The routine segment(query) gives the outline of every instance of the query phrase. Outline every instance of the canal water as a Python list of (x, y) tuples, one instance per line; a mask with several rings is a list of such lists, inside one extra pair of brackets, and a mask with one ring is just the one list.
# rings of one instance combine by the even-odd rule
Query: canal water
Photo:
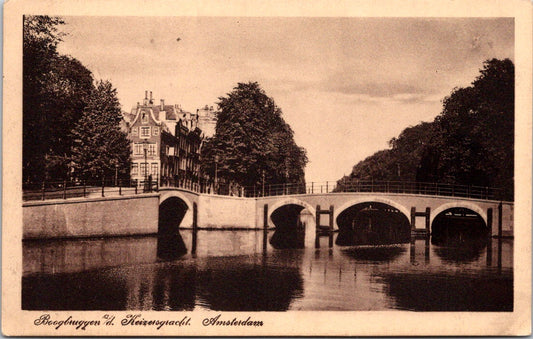
[(328, 247), (328, 237), (321, 237), (317, 249), (314, 236), (307, 235), (297, 241), (298, 246), (277, 246), (275, 231), (203, 231), (182, 230), (172, 237), (160, 238), (154, 236), (75, 240), (29, 241), (23, 243), (22, 308), (28, 310), (209, 310), (232, 311), (341, 310), (478, 311), (513, 311), (513, 241), (509, 239), (498, 239), (435, 245), (430, 239), (419, 239), (397, 244), (338, 246)]

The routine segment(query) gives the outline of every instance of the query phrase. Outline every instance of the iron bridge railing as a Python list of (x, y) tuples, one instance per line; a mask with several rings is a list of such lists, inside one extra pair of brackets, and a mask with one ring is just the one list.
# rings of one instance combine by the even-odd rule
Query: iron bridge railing
[(244, 196), (253, 197), (285, 195), (304, 194), (313, 194), (336, 193), (350, 192), (373, 193), (392, 193), (445, 196), (450, 196), (489, 200), (501, 200), (503, 195), (503, 190), (495, 188), (466, 185), (462, 185), (439, 183), (395, 181), (374, 181), (354, 180), (339, 183), (336, 181), (314, 182), (303, 184), (283, 184), (265, 185), (249, 187), (244, 188)]
[(91, 197), (102, 197), (116, 195), (132, 195), (146, 193), (157, 192), (160, 188), (173, 187), (181, 188), (200, 193), (231, 196), (255, 197), (304, 194), (342, 193), (344, 192), (381, 193), (392, 193), (445, 196), (493, 200), (501, 200), (504, 192), (498, 188), (437, 183), (394, 181), (368, 181), (358, 180), (338, 182), (337, 181), (313, 182), (302, 184), (267, 184), (243, 187), (234, 185), (201, 185), (196, 183), (173, 180), (151, 180), (145, 181), (113, 179), (95, 179), (97, 180), (73, 181), (54, 181), (23, 185), (23, 201)]

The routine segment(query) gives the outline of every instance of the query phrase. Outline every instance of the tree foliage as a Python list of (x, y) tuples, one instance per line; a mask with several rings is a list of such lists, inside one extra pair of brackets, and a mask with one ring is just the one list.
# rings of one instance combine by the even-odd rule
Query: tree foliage
[(390, 141), (391, 149), (378, 152), (354, 166), (350, 178), (363, 179), (438, 182), (492, 187), (504, 189), (503, 198), (513, 199), (514, 149), (514, 64), (508, 59), (502, 60), (492, 59), (485, 62), (478, 76), (469, 87), (454, 89), (448, 97), (444, 98), (442, 112), (430, 123), (425, 122), (405, 129), (398, 138), (394, 138)]
[(304, 169), (307, 162), (306, 151), (302, 148), (297, 146), (294, 140), (294, 133), (288, 124), (283, 120), (281, 108), (277, 107), (273, 99), (267, 96), (256, 81), (248, 83), (239, 83), (227, 96), (219, 98), (218, 106), (216, 132), (213, 137), (205, 142), (202, 151), (202, 170), (214, 177), (215, 168), (219, 177), (245, 186), (260, 185), (264, 173), (266, 184), (272, 184), (290, 182), (304, 183)]
[(24, 16), (23, 39), (23, 177), (25, 181), (39, 181), (45, 179), (56, 179), (65, 178), (68, 173), (68, 165), (72, 143), (69, 132), (80, 117), (83, 109), (86, 105), (87, 96), (93, 86), (93, 80), (91, 72), (77, 60), (69, 56), (61, 55), (57, 52), (57, 45), (61, 40), (62, 34), (58, 31), (57, 26), (65, 23), (59, 18), (45, 16)]
[[(70, 56), (58, 54), (57, 48), (64, 35), (57, 28), (65, 23), (61, 18), (45, 16), (25, 16), (23, 27), (23, 182), (38, 182), (44, 180), (62, 180), (70, 176), (74, 159), (77, 170), (82, 170), (84, 174), (96, 172), (80, 165), (79, 161), (84, 153), (83, 148), (90, 144), (89, 138), (104, 138), (93, 136), (98, 126), (88, 127), (87, 119), (93, 119), (89, 112), (95, 115), (97, 111), (111, 115), (105, 119), (94, 119), (94, 123), (112, 124), (109, 128), (116, 128), (116, 109), (118, 102), (110, 84), (101, 82), (95, 87), (92, 73), (76, 59)], [(107, 170), (109, 166), (109, 157), (128, 160), (122, 155), (130, 149), (117, 135), (109, 133), (104, 136), (114, 137), (110, 142), (116, 142), (113, 148), (106, 149), (115, 153), (105, 154), (98, 148), (93, 152), (105, 158), (97, 164), (92, 160), (94, 166), (98, 165)], [(106, 132), (107, 126), (99, 126)], [(93, 139), (92, 144), (98, 145)], [(81, 122), (82, 114), (85, 120)], [(95, 97), (102, 94), (100, 99)], [(84, 142), (80, 146), (79, 141)]]
[(121, 110), (116, 91), (108, 81), (99, 81), (89, 95), (88, 103), (72, 132), (74, 139), (72, 150), (72, 160), (76, 175), (81, 178), (98, 178), (103, 176), (112, 177), (116, 167), (122, 176), (129, 174), (130, 152), (130, 143), (125, 132), (120, 130)]

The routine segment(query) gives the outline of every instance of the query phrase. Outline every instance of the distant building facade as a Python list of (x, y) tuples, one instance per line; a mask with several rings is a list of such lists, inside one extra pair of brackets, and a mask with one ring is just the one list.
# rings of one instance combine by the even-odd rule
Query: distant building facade
[(199, 189), (204, 185), (200, 171), (200, 151), (203, 139), (203, 133), (198, 127), (199, 116), (183, 110), (179, 105), (166, 105), (162, 98), (159, 104), (154, 104), (151, 92), (145, 91), (145, 97), (142, 103), (138, 102), (136, 107), (132, 109), (130, 114), (123, 114), (127, 126), (128, 134), (132, 146), (131, 167), (131, 179), (140, 184), (149, 178), (161, 185), (168, 185)]
[(214, 112), (213, 106), (208, 107), (208, 105), (205, 105), (204, 108), (198, 109), (196, 113), (198, 116), (198, 126), (203, 133), (203, 137), (212, 137), (215, 133), (215, 129), (217, 120), (215, 110)]

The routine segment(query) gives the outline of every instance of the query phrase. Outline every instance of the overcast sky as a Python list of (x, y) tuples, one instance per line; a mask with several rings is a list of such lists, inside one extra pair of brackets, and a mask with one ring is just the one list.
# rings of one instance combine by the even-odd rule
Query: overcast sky
[(143, 99), (145, 90), (151, 90), (157, 102), (163, 97), (168, 104), (180, 103), (185, 110), (193, 111), (205, 105), (215, 105), (218, 98), (231, 91), (238, 82), (257, 81), (282, 110), (285, 118), (295, 132), (296, 142), (307, 149), (309, 161), (306, 171), (306, 181), (333, 181), (350, 172), (353, 165), (378, 150), (388, 148), (388, 141), (407, 127), (423, 121), (432, 121), (442, 108), (441, 100), (455, 88), (469, 85), (478, 74), (484, 60), (491, 58), (514, 58), (514, 19), (482, 19), (348, 18), (274, 18), (168, 17), (65, 17), (66, 24), (61, 29), (68, 34), (60, 46), (60, 52), (72, 55), (92, 71), (96, 79), (110, 80), (117, 89), (120, 102), (126, 111)]

